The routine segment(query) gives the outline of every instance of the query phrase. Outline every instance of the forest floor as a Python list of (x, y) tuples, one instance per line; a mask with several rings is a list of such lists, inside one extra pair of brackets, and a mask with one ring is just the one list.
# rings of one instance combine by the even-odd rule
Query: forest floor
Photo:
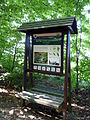
[[(44, 106), (40, 106), (35, 104), (34, 105), (29, 104), (28, 106), (24, 107), (22, 105), (22, 99), (16, 97), (16, 94), (17, 92), (13, 90), (7, 89), (3, 87), (0, 87), (0, 120), (62, 120), (62, 117), (60, 117), (60, 114), (56, 113), (53, 109), (52, 112), (50, 108), (45, 108)], [(78, 97), (77, 97), (73, 91), (72, 95), (72, 110), (71, 112), (67, 111), (67, 120), (90, 120), (90, 89), (82, 89), (84, 90), (79, 90)]]

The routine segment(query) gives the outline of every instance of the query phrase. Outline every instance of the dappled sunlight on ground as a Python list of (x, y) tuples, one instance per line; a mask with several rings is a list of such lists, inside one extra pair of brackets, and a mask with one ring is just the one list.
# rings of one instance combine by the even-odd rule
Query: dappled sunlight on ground
[(72, 120), (73, 117), (73, 120), (90, 120), (90, 89), (82, 89), (84, 90), (79, 90), (79, 92), (77, 96), (73, 91), (72, 98), (72, 109), (71, 113), (68, 113), (68, 117), (72, 119), (69, 120)]
[(54, 119), (58, 120), (60, 119), (56, 116), (57, 117), (50, 115), (44, 111), (42, 110), (42, 106), (40, 107), (36, 105), (33, 106), (37, 106), (35, 107), (32, 106), (34, 105), (30, 106), (32, 105), (28, 105), (25, 107), (22, 106), (22, 100), (20, 98), (16, 98), (15, 96), (16, 92), (12, 90), (9, 90), (11, 91), (1, 88), (0, 89), (0, 120), (43, 120), (41, 119), (46, 120), (50, 120), (54, 118)]
[(0, 88), (0, 93), (7, 93), (9, 92), (5, 89)]
[[(61, 115), (57, 113), (54, 112), (56, 111), (49, 108), (45, 107), (41, 105), (30, 103), (28, 105), (28, 102), (24, 108), (22, 105), (22, 99), (15, 96), (18, 92), (13, 90), (9, 90), (4, 88), (0, 88), (0, 120), (62, 120), (62, 115)], [(75, 94), (73, 94), (72, 99), (72, 111), (70, 112), (67, 111), (67, 120), (90, 120), (90, 103), (89, 105), (90, 101), (89, 101), (90, 99), (89, 90), (85, 90), (87, 91), (83, 91), (79, 92), (79, 94), (77, 98), (77, 100)]]
[(74, 103), (70, 105), (73, 107), (78, 108), (84, 110), (85, 108), (85, 106), (80, 106)]

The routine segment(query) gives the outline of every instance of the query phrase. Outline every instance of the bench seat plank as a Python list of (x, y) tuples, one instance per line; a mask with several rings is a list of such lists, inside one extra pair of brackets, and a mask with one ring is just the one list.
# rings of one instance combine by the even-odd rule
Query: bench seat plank
[(58, 109), (61, 104), (63, 103), (64, 99), (62, 97), (54, 96), (39, 92), (33, 91), (28, 92), (26, 91), (21, 92), (23, 93), (19, 93), (19, 96), (23, 98), (23, 99), (30, 100), (32, 102), (33, 102), (43, 105), (57, 109)]

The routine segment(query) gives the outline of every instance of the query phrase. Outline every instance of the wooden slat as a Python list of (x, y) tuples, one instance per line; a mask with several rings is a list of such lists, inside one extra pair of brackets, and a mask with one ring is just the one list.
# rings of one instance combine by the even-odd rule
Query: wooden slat
[(41, 27), (42, 25), (45, 26), (49, 26), (53, 25), (51, 26), (56, 25), (57, 26), (58, 25), (59, 26), (64, 25), (68, 25), (68, 24), (72, 25), (73, 21), (74, 20), (71, 20), (67, 21), (60, 21), (56, 22), (58, 21), (54, 22), (49, 21), (49, 23), (47, 20), (47, 23), (43, 22), (39, 22), (26, 24), (25, 23), (21, 26), (22, 28), (25, 27), (29, 27), (30, 25), (31, 29), (33, 27)]
[(57, 25), (58, 23), (58, 25), (66, 23), (71, 23), (72, 24), (74, 20), (74, 18), (70, 19), (66, 19), (68, 20), (64, 19), (63, 20), (61, 19), (60, 19), (56, 20), (58, 19), (54, 20), (43, 21), (33, 22), (27, 23), (23, 23), (21, 27), (24, 26), (33, 26), (31, 27), (36, 26), (40, 26), (44, 25), (47, 26), (51, 24), (53, 25)]
[(18, 95), (24, 99), (29, 100), (32, 102), (33, 102), (43, 105), (57, 109), (58, 109), (63, 102), (64, 99), (63, 98), (50, 95), (41, 93), (42, 92), (29, 91), (31, 92), (24, 91), (23, 92), (18, 94)]
[(52, 91), (50, 91), (43, 89), (43, 90), (36, 87), (37, 88), (34, 87), (33, 86), (32, 91), (35, 91), (48, 94), (49, 95), (57, 96), (58, 97), (62, 97), (63, 99), (64, 95), (63, 93), (58, 93), (60, 92), (56, 93)]
[(23, 25), (28, 26), (39, 26), (40, 25), (41, 27), (42, 24), (46, 25), (53, 24), (51, 25), (55, 24), (66, 23), (71, 23), (71, 25), (74, 20), (74, 16), (73, 18), (67, 19), (59, 19), (53, 20), (41, 21), (31, 22), (27, 23), (23, 23)]
[(64, 23), (54, 24), (50, 24), (48, 25), (42, 24), (42, 26), (40, 25), (33, 26), (29, 25), (25, 26), (27, 25), (24, 25), (18, 29), (21, 30), (30, 30), (34, 29), (45, 28), (53, 27), (57, 27), (60, 26), (58, 27), (65, 26), (71, 26), (72, 25), (71, 21), (70, 23)]
[[(35, 73), (33, 72), (38, 73), (46, 74), (51, 75), (49, 74), (59, 76), (64, 76), (64, 74), (60, 73), (55, 73), (53, 72), (51, 73), (47, 71), (41, 71), (35, 70), (31, 70), (31, 72)], [(29, 72), (29, 69), (27, 69), (27, 72)]]
[[(54, 22), (63, 21), (67, 21), (74, 20), (75, 17), (66, 17), (68, 18), (63, 18), (52, 20), (48, 20), (38, 21), (39, 24), (40, 23), (45, 23)], [(33, 22), (28, 22), (23, 24), (28, 24), (33, 23), (33, 24), (37, 23), (37, 21)]]
[(46, 37), (51, 36), (61, 36), (63, 34), (60, 32), (56, 32), (58, 33), (49, 33), (37, 34), (33, 34), (34, 38), (35, 36), (38, 37), (48, 36)]

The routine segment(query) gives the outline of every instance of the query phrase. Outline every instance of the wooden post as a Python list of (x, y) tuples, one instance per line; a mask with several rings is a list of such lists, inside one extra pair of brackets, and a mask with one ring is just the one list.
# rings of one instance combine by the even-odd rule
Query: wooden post
[(24, 63), (24, 75), (23, 86), (22, 90), (26, 91), (24, 90), (26, 90), (27, 81), (26, 83), (27, 75), (27, 61), (28, 51), (27, 47), (28, 49), (28, 43), (29, 35), (30, 34), (26, 33), (26, 37), (25, 46), (25, 50)]
[(63, 55), (64, 51), (64, 34), (62, 32), (62, 39), (61, 52), (61, 73), (63, 76), (63, 63), (64, 53)]
[(29, 42), (28, 53), (29, 67), (29, 86), (32, 87), (33, 85), (33, 81), (32, 74), (31, 69), (32, 71), (32, 49), (33, 45), (32, 47), (33, 37), (32, 40), (29, 38)]
[(65, 67), (65, 74), (64, 87), (64, 102), (63, 115), (63, 120), (67, 119), (66, 118), (66, 114), (67, 106), (67, 89), (68, 75), (68, 69), (69, 61), (68, 63), (69, 57), (69, 47), (70, 41), (69, 43), (70, 37), (69, 39), (70, 35), (70, 31), (69, 30), (67, 34), (66, 47), (66, 54)]
[[(22, 91), (26, 91), (27, 84), (27, 80), (26, 82), (27, 78), (27, 61), (28, 51), (27, 47), (28, 49), (28, 44), (29, 34), (27, 32), (26, 35), (25, 45), (25, 49), (24, 62), (24, 71), (23, 84)], [(22, 103), (24, 107), (25, 105), (25, 99), (23, 99), (23, 103)]]
[(70, 64), (71, 62), (70, 49), (70, 33), (69, 35), (69, 64), (68, 68), (69, 66), (68, 72), (69, 76), (68, 77), (68, 95), (69, 101), (68, 99), (69, 105), (69, 110), (71, 110), (71, 68)]

